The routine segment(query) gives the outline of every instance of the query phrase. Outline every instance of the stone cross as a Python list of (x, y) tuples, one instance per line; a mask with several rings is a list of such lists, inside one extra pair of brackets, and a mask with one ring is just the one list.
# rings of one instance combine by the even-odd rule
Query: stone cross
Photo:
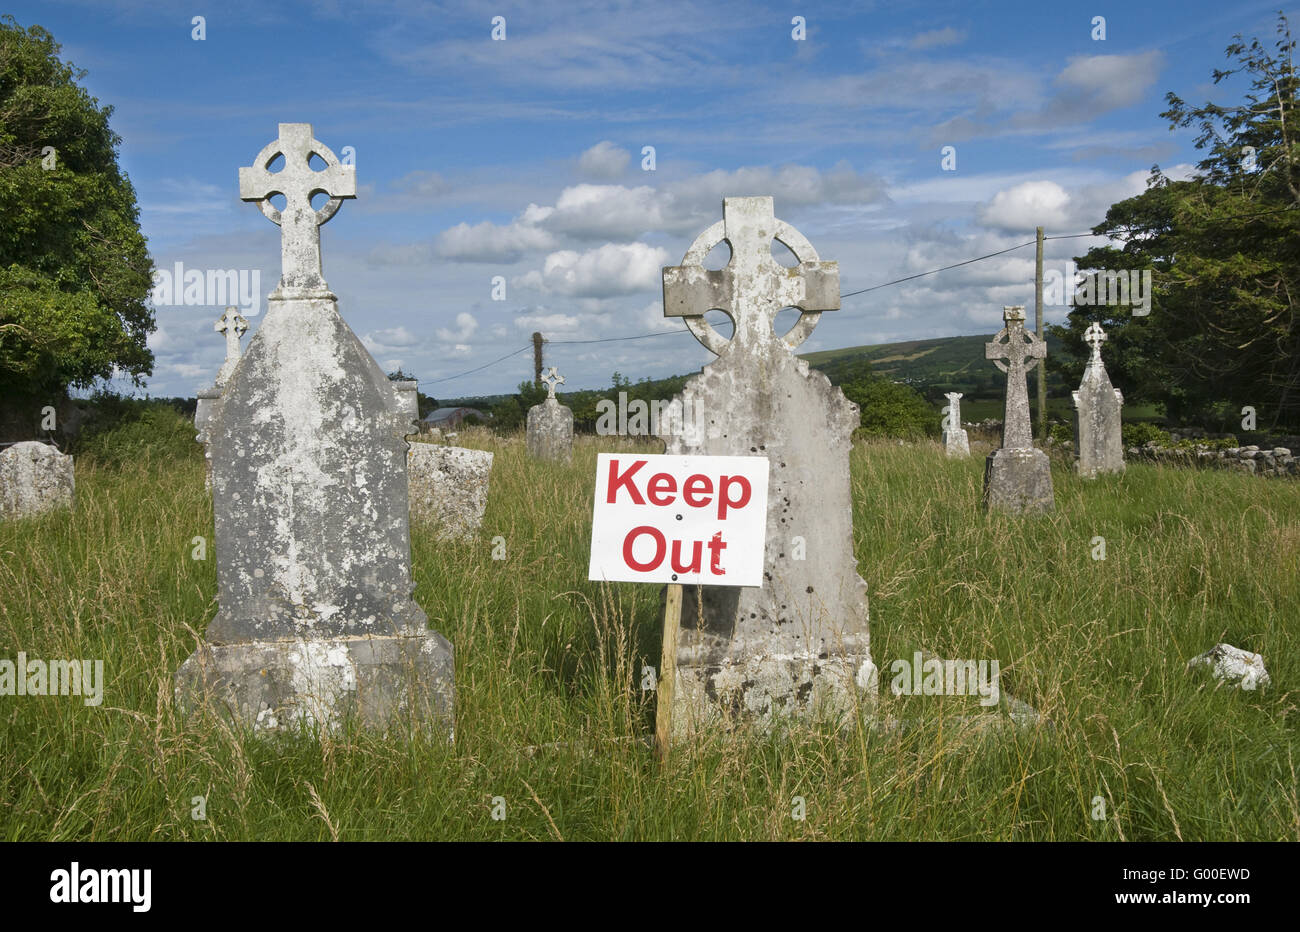
[(1004, 306), (1003, 313), (1005, 327), (985, 347), (986, 359), (992, 360), (999, 369), (1007, 374), (1006, 400), (1002, 447), (1010, 449), (1027, 449), (1033, 447), (1026, 379), (1027, 370), (1034, 360), (1046, 358), (1046, 344), (1024, 328), (1024, 306)]
[(1007, 306), (1002, 309), (1005, 326), (985, 348), (986, 357), (1007, 374), (1005, 409), (1002, 446), (991, 454), (986, 461), (984, 485), (984, 504), (987, 509), (1019, 514), (1042, 514), (1054, 510), (1054, 494), (1048, 455), (1033, 447), (1026, 381), (1027, 368), (1034, 360), (1046, 357), (1046, 344), (1024, 328), (1024, 306)]
[[(282, 228), (282, 272), (279, 291), (322, 292), (327, 290), (322, 274), (319, 227), (333, 217), (344, 199), (356, 197), (355, 171), (349, 166), (342, 165), (332, 151), (313, 138), (311, 125), (306, 123), (280, 123), (278, 138), (260, 151), (252, 166), (239, 168), (240, 199), (257, 203), (263, 214)], [(319, 210), (312, 208), (311, 198), (320, 192), (330, 198)], [(278, 194), (286, 199), (284, 211), (276, 209), (269, 199)], [(325, 162), (325, 168), (318, 170), (311, 167), (310, 160), (314, 154)], [(284, 157), (282, 170), (271, 172), (270, 167), (277, 157)]]
[(548, 392), (548, 400), (552, 400), (556, 399), (556, 385), (565, 383), (564, 377), (558, 375), (556, 366), (549, 367), (549, 373), (541, 379), (547, 384)]
[(240, 315), (235, 307), (227, 307), (224, 314), (214, 323), (214, 330), (224, 334), (226, 342), (226, 355), (216, 379), (216, 386), (224, 384), (239, 361), (241, 354), (241, 338), (248, 328), (248, 321)]
[[(776, 314), (784, 307), (799, 307), (802, 315), (783, 340), (793, 350), (813, 332), (822, 312), (840, 309), (838, 263), (819, 261), (808, 239), (788, 224), (775, 218), (772, 197), (724, 198), (723, 219), (703, 232), (688, 250), (680, 266), (663, 269), (664, 316), (680, 316), (702, 345), (719, 356), (729, 345), (769, 339)], [(711, 271), (701, 265), (709, 251), (722, 240), (730, 244), (731, 260), (723, 270)], [(730, 341), (712, 328), (703, 315), (714, 308), (726, 312), (735, 326)], [(792, 269), (780, 265), (771, 254), (772, 239), (784, 243), (798, 257), (811, 256)]]
[(1075, 437), (1076, 469), (1083, 478), (1094, 478), (1104, 473), (1122, 473), (1125, 469), (1122, 438), (1122, 393), (1111, 384), (1100, 354), (1101, 346), (1108, 336), (1095, 320), (1089, 325), (1083, 337), (1093, 350), (1078, 389), (1072, 393), (1075, 409)]
[(1098, 323), (1094, 320), (1085, 331), (1084, 339), (1091, 347), (1090, 365), (1101, 365), (1101, 346), (1108, 338), (1104, 331)]
[(529, 454), (537, 459), (566, 463), (571, 462), (574, 427), (574, 420), (572, 410), (558, 402), (555, 391), (557, 385), (565, 382), (553, 365), (542, 381), (546, 383), (549, 395), (542, 403), (531, 407), (527, 413), (526, 426), (526, 444)]
[[(175, 678), (181, 708), (213, 704), (256, 731), (318, 726), (333, 731), (351, 720), (366, 726), (453, 725), (454, 665), (451, 645), (429, 626), (427, 614), (414, 600), (410, 564), (408, 442), (418, 411), (416, 381), (391, 381), (345, 321), (321, 277), (318, 227), (355, 191), (355, 181), (304, 124), (280, 124), (280, 139), (261, 150), (252, 169), (240, 169), (240, 191), (281, 227), (284, 268), (279, 289), (268, 296), (266, 314), (225, 385), (200, 397), (207, 405), (200, 430), (211, 463), (218, 610)], [(268, 207), (266, 196), (283, 192), (288, 202), (283, 213)], [(332, 198), (319, 212), (311, 210), (309, 198), (320, 190)], [(278, 154), (286, 158), (283, 172), (268, 174), (268, 164)], [(312, 172), (307, 160), (314, 153), (326, 161), (325, 171)], [(231, 320), (225, 336), (237, 339), (237, 321)]]
[(964, 394), (960, 392), (949, 392), (944, 396), (948, 399), (947, 418), (943, 433), (946, 455), (950, 458), (961, 458), (969, 456), (969, 441), (967, 433), (962, 426), (960, 410), (960, 400)]
[[(663, 269), (664, 315), (682, 318), (695, 337), (717, 357), (691, 378), (660, 415), (658, 429), (668, 455), (764, 456), (770, 465), (763, 587), (685, 586), (673, 703), (673, 731), (680, 735), (711, 722), (745, 719), (762, 730), (789, 718), (842, 720), (875, 689), (876, 669), (870, 658), (866, 585), (859, 575), (853, 548), (849, 450), (861, 414), (828, 379), (794, 355), (793, 350), (810, 335), (822, 312), (839, 308), (838, 263), (820, 260), (807, 238), (775, 215), (772, 197), (724, 198), (721, 221), (708, 228), (689, 246), (681, 265)], [(734, 323), (734, 336), (727, 341), (702, 316), (713, 308), (725, 311)], [(732, 257), (722, 270), (708, 271), (701, 264), (712, 248), (726, 240)], [(799, 321), (782, 337), (772, 331), (775, 315), (789, 305), (801, 310)], [(774, 239), (788, 246), (800, 264), (785, 268), (771, 256)]]

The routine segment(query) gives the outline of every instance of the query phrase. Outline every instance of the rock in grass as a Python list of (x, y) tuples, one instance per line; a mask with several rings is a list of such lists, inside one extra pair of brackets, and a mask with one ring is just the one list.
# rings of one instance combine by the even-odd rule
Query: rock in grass
[(1225, 643), (1220, 643), (1203, 654), (1191, 659), (1187, 665), (1188, 670), (1200, 666), (1208, 667), (1215, 678), (1246, 690), (1254, 690), (1257, 686), (1266, 685), (1271, 681), (1260, 654), (1245, 651)]
[(0, 519), (30, 517), (60, 508), (72, 507), (74, 499), (74, 475), (73, 458), (44, 443), (33, 441), (24, 441), (12, 445), (0, 452)]

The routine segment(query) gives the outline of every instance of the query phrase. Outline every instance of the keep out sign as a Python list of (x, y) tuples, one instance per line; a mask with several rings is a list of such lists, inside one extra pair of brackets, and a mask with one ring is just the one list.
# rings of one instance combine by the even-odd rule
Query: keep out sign
[(761, 587), (767, 511), (768, 461), (765, 457), (687, 456), (601, 453), (598, 458), (589, 576), (593, 580)]

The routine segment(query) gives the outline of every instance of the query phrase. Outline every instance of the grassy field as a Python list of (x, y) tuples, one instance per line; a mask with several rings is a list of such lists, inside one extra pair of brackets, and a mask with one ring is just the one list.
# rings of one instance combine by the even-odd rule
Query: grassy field
[[(216, 610), (211, 510), (199, 457), (134, 461), (114, 468), (79, 461), (77, 512), (0, 525), (0, 658), (103, 658), (108, 686), (98, 709), (72, 697), (0, 697), (0, 839), (879, 839), (1048, 840), (1297, 839), (1300, 835), (1296, 685), (1300, 680), (1300, 484), (1133, 464), (1124, 477), (1085, 482), (1055, 465), (1057, 515), (1027, 522), (980, 514), (982, 458), (947, 462), (936, 445), (859, 444), (852, 454), (856, 554), (871, 591), (873, 652), (884, 686), (876, 710), (847, 731), (805, 730), (785, 738), (707, 735), (660, 767), (644, 739), (653, 732), (653, 694), (639, 687), (642, 663), (658, 665), (658, 592), (651, 586), (589, 584), (586, 571), (596, 440), (581, 439), (572, 468), (533, 463), (518, 440), (477, 439), (497, 453), (483, 535), (472, 544), (436, 545), (426, 527), (413, 529), (414, 595), (457, 650), (457, 741), (357, 733), (274, 740), (252, 738), (213, 718), (180, 719), (172, 703), (172, 676)], [(1036, 707), (1046, 720), (1035, 728), (982, 727), (965, 700), (891, 696), (889, 666), (922, 648), (950, 657), (1000, 660), (1003, 688)], [(1186, 660), (1221, 641), (1264, 653), (1274, 684), (1256, 693), (1215, 688), (1184, 670)], [(207, 560), (192, 559), (194, 536), (208, 537)], [(507, 541), (507, 560), (490, 559), (495, 535)], [(1106, 559), (1094, 561), (1094, 537), (1106, 538)], [(198, 796), (206, 797), (206, 820), (191, 817)], [(806, 819), (793, 818), (795, 796), (805, 799)], [(905, 728), (873, 727), (885, 719), (904, 719)]]

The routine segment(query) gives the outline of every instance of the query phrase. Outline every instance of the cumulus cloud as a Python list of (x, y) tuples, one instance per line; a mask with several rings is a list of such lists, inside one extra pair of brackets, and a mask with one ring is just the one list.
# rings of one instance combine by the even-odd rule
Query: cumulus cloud
[(517, 280), (517, 284), (547, 293), (573, 297), (602, 298), (633, 293), (657, 286), (661, 281), (661, 269), (668, 264), (669, 255), (665, 249), (636, 242), (625, 244), (610, 243), (582, 253), (572, 250), (562, 250), (548, 254), (541, 270), (532, 270)]
[(361, 339), (363, 344), (370, 352), (382, 354), (391, 352), (396, 349), (406, 349), (416, 346), (419, 342), (419, 338), (402, 326), (394, 328), (384, 329), (368, 332)]
[(485, 221), (472, 226), (463, 222), (442, 232), (436, 239), (433, 246), (440, 257), (471, 262), (517, 262), (525, 253), (553, 248), (555, 241), (551, 233), (537, 226), (536, 221), (547, 210), (531, 205), (520, 218), (510, 224), (500, 225)]
[(583, 152), (579, 158), (579, 170), (588, 177), (610, 179), (620, 176), (625, 170), (630, 159), (630, 153), (607, 140), (600, 142)]
[(923, 32), (913, 37), (908, 44), (909, 48), (917, 50), (954, 45), (964, 41), (967, 34), (952, 27), (945, 28)]
[(1089, 118), (1111, 110), (1127, 107), (1139, 102), (1158, 77), (1165, 59), (1159, 49), (1137, 54), (1084, 56), (1073, 58), (1055, 79), (1059, 94), (1048, 104), (1047, 115), (1062, 118)]
[(1070, 201), (1070, 194), (1056, 182), (1044, 180), (1033, 180), (1024, 182), (996, 193), (987, 205), (983, 206), (978, 212), (979, 220), (986, 225), (1007, 231), (1018, 230), (1030, 230), (1039, 225), (1056, 229), (1064, 229), (1068, 221)]
[(459, 312), (456, 317), (456, 329), (446, 328), (438, 328), (435, 333), (438, 339), (447, 343), (464, 344), (471, 340), (478, 326), (476, 318), (468, 312)]

